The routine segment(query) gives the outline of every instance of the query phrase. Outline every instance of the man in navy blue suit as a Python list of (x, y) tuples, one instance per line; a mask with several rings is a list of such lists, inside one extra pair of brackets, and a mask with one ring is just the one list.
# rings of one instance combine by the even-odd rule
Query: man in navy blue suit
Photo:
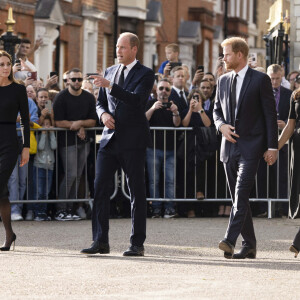
[[(263, 156), (270, 166), (276, 161), (278, 149), (277, 134), (277, 116), (270, 78), (265, 74), (254, 70), (248, 67), (247, 62), (249, 48), (244, 38), (234, 37), (223, 41), (222, 45), (226, 70), (232, 70), (219, 78), (217, 85), (215, 104), (213, 114), (216, 128), (222, 133), (222, 140), (220, 154), (221, 160), (224, 164), (227, 180), (233, 203), (229, 219), (228, 227), (224, 238), (219, 244), (219, 249), (224, 251), (224, 257), (237, 259), (256, 258), (256, 241), (249, 201), (249, 197), (255, 178), (260, 158)], [(234, 254), (234, 249), (237, 239), (241, 233), (243, 239), (242, 247), (239, 253)]]
[(106, 69), (104, 76), (92, 76), (95, 85), (100, 88), (97, 104), (97, 113), (101, 122), (105, 125), (102, 135), (96, 165), (95, 191), (92, 218), (93, 243), (90, 248), (84, 249), (80, 252), (85, 254), (110, 253), (108, 234), (109, 224), (110, 183), (117, 169), (121, 166), (125, 173), (130, 194), (132, 225), (130, 240), (130, 246), (122, 255), (127, 256), (144, 256), (144, 243), (146, 236), (146, 199), (144, 174), (146, 147), (151, 142), (149, 127), (145, 114), (145, 107), (154, 83), (154, 71), (142, 65), (136, 59), (139, 43), (138, 37), (134, 34), (127, 32), (121, 34), (117, 42), (116, 51), (119, 64)]

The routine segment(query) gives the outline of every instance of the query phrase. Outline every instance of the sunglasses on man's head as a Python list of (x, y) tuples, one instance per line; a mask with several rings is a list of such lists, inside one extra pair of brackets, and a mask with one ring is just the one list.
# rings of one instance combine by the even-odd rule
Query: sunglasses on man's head
[(168, 93), (170, 90), (170, 88), (169, 87), (165, 87), (161, 86), (158, 88), (160, 92), (161, 91), (166, 90)]
[(73, 82), (79, 81), (77, 82), (82, 82), (83, 80), (83, 78), (71, 78), (69, 79)]

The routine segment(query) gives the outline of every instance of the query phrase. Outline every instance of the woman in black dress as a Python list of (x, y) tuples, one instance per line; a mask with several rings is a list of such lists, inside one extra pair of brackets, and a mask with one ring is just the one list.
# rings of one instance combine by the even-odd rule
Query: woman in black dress
[(23, 150), (22, 150), (20, 166), (24, 166), (29, 161), (29, 150), (30, 138), (28, 101), (25, 87), (17, 83), (13, 76), (11, 55), (4, 51), (0, 51), (0, 213), (5, 230), (6, 237), (3, 245), (0, 249), (2, 251), (6, 251), (10, 250), (10, 246), (15, 243), (16, 237), (12, 229), (11, 222), (11, 212), (10, 203), (8, 197), (8, 192), (7, 183), (17, 161), (19, 150), (16, 128), (16, 123), (18, 116), (18, 112), (20, 112), (22, 124), (24, 128)]
[[(298, 89), (292, 93), (291, 99), (290, 112), (288, 122), (283, 131), (279, 139), (278, 146), (279, 150), (281, 149), (292, 135), (291, 154), (291, 182), (291, 187), (289, 203), (289, 217), (293, 219), (300, 216), (300, 211), (300, 89)], [(300, 250), (300, 228), (294, 239), (293, 243), (290, 247), (290, 251), (295, 253), (296, 258)]]

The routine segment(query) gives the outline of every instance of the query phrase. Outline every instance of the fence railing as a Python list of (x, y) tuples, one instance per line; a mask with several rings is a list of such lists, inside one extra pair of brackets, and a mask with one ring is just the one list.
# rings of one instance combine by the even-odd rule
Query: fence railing
[[(149, 174), (149, 162), (145, 169), (148, 180), (146, 181), (148, 196), (147, 201), (198, 202), (197, 196), (197, 192), (202, 191), (205, 197), (200, 201), (209, 202), (231, 202), (231, 198), (227, 186), (223, 165), (219, 160), (219, 150), (215, 151), (209, 158), (202, 161), (197, 161), (197, 157), (193, 160), (188, 152), (191, 147), (191, 141), (196, 142), (196, 138), (193, 139), (193, 128), (187, 127), (150, 127), (153, 138), (153, 150), (151, 154), (153, 163), (153, 173)], [(85, 157), (84, 170), (81, 175), (84, 183), (79, 183), (79, 179), (76, 174), (75, 183), (75, 197), (59, 197), (59, 187), (61, 182), (62, 176), (69, 176), (64, 171), (59, 153), (62, 149), (62, 145), (59, 144), (55, 152), (54, 174), (53, 183), (55, 187), (52, 191), (53, 198), (38, 199), (38, 186), (30, 188), (33, 179), (29, 176), (37, 176), (37, 174), (32, 174), (30, 169), (34, 163), (34, 159), (32, 155), (27, 171), (25, 200), (15, 199), (10, 199), (11, 203), (39, 203), (44, 202), (48, 203), (71, 202), (91, 202), (93, 197), (92, 192), (96, 169), (96, 165), (97, 153), (103, 127), (86, 128), (87, 136), (85, 143), (90, 145), (89, 154)], [(266, 173), (265, 180), (267, 183), (265, 195), (261, 196), (260, 189), (261, 183), (257, 175), (253, 194), (249, 201), (253, 202), (267, 202), (268, 206), (268, 218), (271, 218), (274, 213), (274, 203), (279, 202), (288, 202), (290, 180), (288, 171), (285, 179), (280, 175), (282, 164), (289, 168), (289, 154), (283, 157), (279, 156), (277, 164), (275, 177), (276, 181), (270, 183), (270, 171), (269, 166), (265, 168)], [(40, 131), (54, 131), (57, 139), (59, 133), (65, 134), (65, 145), (68, 145), (68, 139), (67, 134), (68, 130), (60, 128), (44, 128), (40, 129), (33, 129), (37, 138)], [(120, 188), (124, 196), (129, 199), (130, 197), (126, 185), (125, 175), (122, 170)], [(111, 199), (115, 198), (118, 192), (119, 186), (117, 171), (112, 186)], [(173, 182), (167, 182), (170, 169), (167, 163), (167, 154), (173, 156), (173, 165), (171, 166)], [(287, 189), (284, 197), (280, 197), (280, 186), (282, 182), (285, 182)], [(163, 155), (160, 164), (155, 163), (159, 151)], [(154, 190), (150, 191), (149, 182), (150, 176), (154, 182), (153, 186)], [(166, 189), (172, 187), (172, 197), (168, 197)], [(272, 194), (269, 189), (276, 185), (276, 195)], [(157, 174), (161, 175), (158, 185), (154, 183), (157, 182)], [(77, 137), (75, 140), (75, 149), (77, 149), (78, 143)], [(79, 193), (79, 184), (83, 188)], [(289, 152), (289, 146), (286, 144), (287, 150), (285, 151)], [(181, 156), (178, 152), (179, 146), (181, 150)], [(281, 162), (279, 161), (286, 158), (286, 161)], [(76, 138), (77, 133), (73, 132)], [(148, 155), (146, 159), (151, 159)], [(160, 170), (156, 170), (159, 165)], [(76, 167), (76, 161), (73, 166)], [(159, 197), (155, 196), (159, 193)]]

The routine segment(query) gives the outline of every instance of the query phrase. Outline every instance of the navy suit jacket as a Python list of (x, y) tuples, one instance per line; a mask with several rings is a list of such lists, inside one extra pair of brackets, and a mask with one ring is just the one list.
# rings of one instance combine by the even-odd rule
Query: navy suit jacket
[[(179, 113), (180, 113), (184, 110), (188, 108), (188, 106), (186, 102), (181, 99), (176, 91), (172, 88), (171, 91), (170, 95), (168, 99), (174, 102), (178, 108)], [(187, 97), (188, 95), (189, 94), (185, 92), (185, 96)]]
[[(274, 96), (270, 79), (267, 75), (249, 68), (246, 73), (241, 89), (237, 106), (237, 110), (235, 122), (235, 132), (240, 136), (236, 141), (242, 156), (246, 159), (259, 159), (268, 148), (278, 149), (278, 142), (277, 115)], [(233, 75), (233, 72), (229, 72), (220, 77), (218, 81), (217, 86), (214, 110), (213, 114), (215, 125), (218, 130), (222, 124), (231, 124), (230, 103), (230, 86)], [(226, 163), (228, 161), (231, 144), (223, 135), (221, 144), (220, 157), (221, 161)]]
[[(103, 113), (106, 112), (112, 115), (115, 120), (115, 130), (108, 129), (105, 125), (100, 143), (100, 148), (104, 148), (112, 137), (114, 134), (119, 150), (126, 150), (145, 149), (151, 142), (149, 127), (149, 124), (145, 115), (145, 107), (154, 83), (154, 72), (150, 69), (137, 62), (129, 72), (125, 80), (123, 87), (118, 86), (115, 82), (110, 92), (108, 88), (100, 88), (96, 109), (100, 120)], [(121, 65), (120, 64), (109, 67), (105, 72), (104, 77), (108, 80), (114, 82), (115, 77)]]
[(278, 108), (278, 118), (279, 120), (283, 120), (286, 124), (287, 123), (290, 109), (290, 100), (292, 93), (292, 91), (286, 88), (281, 86), (280, 89), (280, 96)]

